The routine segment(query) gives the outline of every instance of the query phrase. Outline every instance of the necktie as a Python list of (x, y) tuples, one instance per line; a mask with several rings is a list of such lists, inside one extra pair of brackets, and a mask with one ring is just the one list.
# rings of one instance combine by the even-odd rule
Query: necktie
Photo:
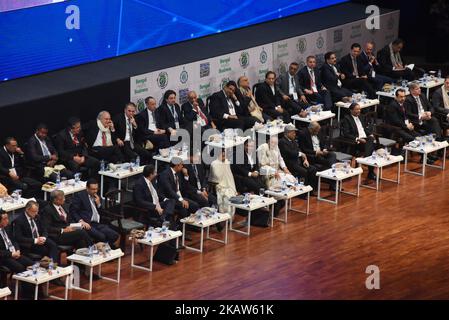
[(107, 146), (107, 142), (106, 133), (104, 132), (102, 132), (102, 146), (105, 147)]
[(63, 206), (59, 207), (59, 211), (60, 217), (64, 222), (67, 222), (67, 214), (65, 213), (63, 208), (61, 207)]
[(310, 70), (310, 76), (311, 82), (310, 80), (311, 84), (311, 88), (312, 90), (315, 85), (314, 76), (313, 70)]
[(131, 149), (134, 149), (134, 142), (133, 138), (132, 127), (131, 120), (129, 119), (127, 120), (128, 124), (128, 130), (130, 142)]
[(12, 244), (5, 230), (2, 227), (1, 232), (2, 236), (4, 240), (6, 246), (10, 252), (14, 252), (15, 250), (14, 246)]
[(100, 221), (100, 217), (95, 203), (95, 199), (94, 198), (89, 196), (90, 202), (91, 202), (92, 214), (91, 221), (99, 223)]
[(179, 122), (178, 115), (177, 113), (174, 105), (171, 105), (173, 106), (169, 106), (171, 107), (171, 111), (174, 119), (176, 128), (178, 129), (179, 127)]
[(44, 141), (39, 142), (41, 143), (43, 154), (45, 156), (51, 156), (51, 155), (47, 146)]
[(201, 183), (199, 177), (198, 170), (196, 166), (197, 165), (193, 165), (195, 176), (197, 182), (197, 186), (198, 190), (201, 190)]
[(231, 115), (235, 115), (235, 111), (234, 106), (231, 100), (228, 98), (227, 100), (229, 108), (229, 111)]
[(203, 113), (199, 107), (200, 106), (196, 106), (195, 108), (198, 114), (203, 120), (206, 126), (208, 123), (207, 118), (204, 113)]
[(39, 235), (36, 223), (35, 223), (34, 219), (31, 219), (32, 231), (32, 236), (34, 239), (39, 237)]
[(73, 141), (74, 145), (78, 145), (79, 143), (78, 139), (76, 135), (73, 135)]
[(175, 181), (176, 185), (176, 192), (179, 192), (179, 180), (177, 174), (174, 174)]
[(405, 108), (403, 104), (401, 105), (400, 103), (400, 108), (402, 113), (405, 114)]
[(291, 79), (291, 84), (295, 91), (296, 89), (295, 82), (293, 77), (289, 78)]
[(354, 72), (353, 70), (353, 75), (357, 77), (359, 76), (358, 73), (356, 58), (354, 57), (352, 57), (352, 61)]
[(415, 96), (416, 102), (417, 100), (418, 109), (418, 113), (420, 114), (424, 112), (425, 111), (423, 107), (420, 99), (418, 95), (416, 98)]

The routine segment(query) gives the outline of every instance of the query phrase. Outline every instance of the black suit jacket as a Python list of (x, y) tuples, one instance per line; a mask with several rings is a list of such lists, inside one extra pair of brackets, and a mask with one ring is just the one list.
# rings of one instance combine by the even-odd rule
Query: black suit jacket
[[(354, 69), (352, 62), (351, 54), (347, 54), (341, 58), (340, 62), (339, 62), (342, 73), (345, 74), (346, 79), (354, 79), (357, 78), (353, 75)], [(367, 75), (363, 68), (363, 64), (359, 55), (356, 59), (357, 65), (357, 69), (359, 77)]]
[(69, 226), (71, 219), (69, 207), (66, 205), (62, 206), (64, 210), (67, 215), (67, 221), (64, 221), (61, 217), (58, 211), (52, 203), (49, 203), (44, 209), (42, 216), (42, 221), (46, 229), (51, 237), (56, 238), (61, 234), (61, 230)]
[[(14, 227), (14, 234), (17, 241), (21, 247), (26, 248), (30, 248), (34, 243), (34, 239), (32, 236), (32, 232), (31, 227), (26, 216), (26, 213), (23, 213), (15, 219), (13, 223)], [(48, 232), (41, 220), (39, 215), (34, 219), (38, 230), (39, 236), (44, 237), (48, 237)]]
[[(137, 206), (146, 209), (150, 211), (154, 211), (157, 205), (153, 204), (153, 199), (150, 191), (144, 177), (142, 176), (136, 182), (133, 188), (133, 200)], [(164, 199), (164, 195), (159, 191), (159, 188), (155, 180), (153, 180), (152, 183), (157, 193), (159, 198), (159, 202), (162, 203)]]
[[(379, 63), (379, 68), (378, 66), (379, 73), (383, 74), (387, 74), (392, 72), (393, 70), (393, 66), (391, 60), (391, 56), (390, 52), (389, 45), (386, 45), (386, 46), (379, 51), (378, 51), (377, 55), (377, 59)], [(403, 63), (404, 68), (406, 64), (406, 63), (402, 55), (401, 56), (402, 61)]]
[(254, 153), (253, 160), (253, 166), (251, 166), (249, 162), (247, 153), (245, 151), (243, 159), (243, 163), (237, 163), (237, 159), (235, 155), (234, 159), (234, 163), (231, 165), (231, 169), (234, 175), (237, 176), (245, 177), (249, 177), (249, 173), (258, 170), (259, 166), (259, 163), (258, 158), (256, 153)]
[[(92, 214), (93, 214), (92, 209), (87, 191), (83, 190), (85, 191), (78, 192), (74, 194), (70, 208), (71, 217), (73, 222), (78, 222), (82, 219), (84, 222), (89, 223), (91, 222)], [(101, 212), (100, 207), (96, 207), (100, 216), (100, 223), (101, 221)]]
[[(0, 147), (0, 177), (9, 177), (9, 169), (13, 168), (12, 167), (12, 164), (11, 159), (8, 153), (6, 152), (4, 147)], [(20, 178), (23, 177), (24, 169), (23, 171), (24, 156), (17, 153), (15, 153), (14, 156), (14, 167), (16, 170), (17, 174)]]
[[(159, 110), (159, 115), (161, 128), (160, 129), (168, 130), (168, 128), (176, 129), (175, 120), (175, 119), (170, 109), (166, 103), (165, 102), (158, 108)], [(177, 104), (175, 104), (175, 109), (178, 116), (178, 120), (180, 128), (184, 128), (185, 126), (185, 122), (184, 117), (182, 113), (181, 107)]]
[[(342, 120), (341, 125), (341, 135), (345, 138), (355, 141), (359, 136), (357, 126), (351, 114), (349, 114)], [(372, 133), (370, 129), (368, 127), (364, 118), (360, 117), (359, 117), (367, 137), (371, 135)]]
[[(127, 127), (124, 113), (121, 113), (117, 115), (113, 119), (116, 137), (124, 141), (124, 140), (126, 136)], [(133, 126), (132, 135), (133, 139), (136, 143), (136, 139), (137, 131), (138, 126), (134, 127)], [(137, 120), (136, 123), (137, 125)]]
[[(0, 234), (0, 263), (2, 259), (12, 258), (12, 255), (8, 248), (7, 247)], [(20, 250), (20, 248), (19, 244), (13, 235), (12, 230), (11, 232), (11, 227), (6, 227), (5, 230), (8, 236), (8, 237), (15, 248), (16, 252), (18, 250)]]
[(373, 70), (377, 72), (379, 71), (380, 65), (377, 60), (377, 64), (370, 64), (369, 59), (368, 57), (364, 51), (363, 50), (359, 57), (360, 59), (360, 64), (358, 61), (358, 65), (359, 67), (361, 62), (361, 67), (364, 73), (368, 75), (369, 76), (371, 76), (371, 71)]
[[(286, 72), (278, 77), (276, 81), (276, 84), (278, 88), (281, 95), (285, 95), (289, 96), (289, 76), (288, 72)], [(298, 74), (293, 75), (293, 80), (295, 84), (296, 91), (299, 97), (303, 95), (304, 95), (304, 93), (301, 88), (300, 83), (298, 76)]]
[(260, 107), (261, 107), (265, 110), (275, 110), (275, 107), (278, 106), (282, 105), (282, 97), (280, 93), (278, 88), (275, 86), (275, 93), (274, 95), (269, 85), (265, 82), (258, 84), (255, 94), (256, 101)]
[(279, 149), (284, 160), (287, 166), (288, 167), (294, 163), (298, 163), (299, 159), (298, 153), (301, 152), (299, 145), (295, 140), (291, 141), (286, 137), (284, 135), (284, 137), (280, 139), (278, 145), (279, 145)]
[(77, 136), (78, 143), (76, 145), (73, 141), (70, 134), (69, 129), (64, 129), (59, 132), (55, 138), (55, 145), (58, 152), (60, 156), (61, 160), (66, 161), (72, 160), (75, 155), (87, 156), (88, 154), (87, 148), (85, 143), (85, 139), (81, 133)]
[[(40, 143), (37, 138), (33, 134), (28, 141), (27, 146), (27, 158), (30, 164), (36, 167), (43, 166), (50, 160), (50, 156), (44, 156), (42, 150)], [(51, 141), (49, 137), (44, 140), (51, 155), (57, 154), (56, 150)]]
[[(91, 149), (96, 140), (99, 132), (99, 129), (97, 124), (97, 120), (92, 120), (87, 124), (83, 130), (85, 136), (85, 140)], [(112, 132), (111, 131), (111, 136), (112, 144), (116, 146), (116, 140), (117, 138), (116, 131)]]
[[(337, 90), (341, 87), (338, 87), (338, 82), (339, 78), (338, 77), (335, 73), (333, 69), (329, 64), (325, 63), (321, 68), (321, 73), (320, 71), (322, 84), (328, 89), (332, 91), (333, 90)], [(338, 72), (341, 73), (341, 71), (337, 65), (334, 67), (336, 67)]]
[[(309, 130), (308, 129), (304, 129), (299, 132), (299, 137), (298, 137), (300, 149), (308, 156), (316, 156), (316, 152), (314, 151), (313, 146), (312, 137)], [(323, 150), (327, 148), (326, 144), (326, 140), (324, 136), (320, 134), (319, 132), (318, 137), (320, 144), (320, 149)]]
[[(304, 66), (298, 73), (298, 77), (300, 86), (304, 89), (312, 90), (311, 83), (311, 78), (307, 66)], [(318, 91), (321, 90), (321, 89), (323, 85), (321, 80), (321, 76), (319, 70), (315, 69), (314, 70), (315, 80), (315, 84)]]
[(402, 108), (396, 100), (392, 100), (390, 104), (387, 107), (387, 111), (385, 114), (385, 122), (390, 125), (401, 128), (404, 130), (408, 131), (408, 129), (405, 123), (405, 120), (408, 119), (405, 108), (406, 106), (404, 102), (403, 106)]
[[(153, 135), (154, 133), (153, 131), (148, 129), (149, 123), (148, 109), (147, 108), (138, 113), (137, 115), (135, 119), (136, 119), (137, 127), (136, 135), (137, 141), (142, 142), (146, 141), (149, 137)], [(156, 128), (162, 129), (162, 127), (160, 119), (160, 110), (158, 107), (153, 113), (154, 119), (156, 123)]]
[(449, 109), (447, 109), (444, 107), (444, 103), (442, 94), (442, 88), (438, 88), (440, 89), (435, 90), (432, 96), (433, 111), (444, 114), (449, 114)]
[[(418, 125), (419, 121), (418, 105), (415, 99), (412, 95), (408, 95), (404, 103), (406, 111), (407, 118), (412, 122)], [(423, 95), (421, 94), (419, 98), (423, 107), (424, 111), (431, 111), (431, 107), (430, 103), (427, 98)]]
[[(220, 120), (223, 119), (224, 114), (230, 114), (229, 107), (225, 93), (221, 90), (211, 95), (210, 99), (210, 103), (209, 107), (212, 118)], [(241, 103), (238, 107), (236, 103), (231, 97), (231, 101), (234, 106), (235, 112), (238, 117), (246, 116), (243, 107)]]
[[(197, 121), (197, 120), (199, 116), (197, 112), (194, 109), (192, 105), (189, 101), (188, 101), (183, 104), (182, 103), (181, 109), (185, 119), (185, 121), (189, 121), (192, 122)], [(203, 112), (207, 119), (208, 125), (209, 127), (212, 120), (202, 99), (198, 99), (199, 109)]]
[[(158, 184), (160, 188), (161, 192), (165, 198), (172, 199), (178, 201), (179, 197), (176, 191), (176, 182), (170, 167), (165, 170), (159, 174), (158, 180)], [(177, 175), (179, 183), (179, 190), (181, 191), (181, 195), (184, 196), (183, 190), (185, 186), (185, 180), (182, 174), (178, 173)]]
[[(184, 167), (188, 170), (189, 180), (184, 182), (185, 184), (186, 195), (189, 197), (196, 194), (198, 190), (202, 190), (203, 188), (207, 188), (208, 185), (204, 166), (203, 164), (188, 164)], [(198, 181), (195, 174), (195, 172), (193, 166), (197, 167), (198, 175)], [(200, 189), (198, 189), (198, 182), (199, 180), (200, 185)]]

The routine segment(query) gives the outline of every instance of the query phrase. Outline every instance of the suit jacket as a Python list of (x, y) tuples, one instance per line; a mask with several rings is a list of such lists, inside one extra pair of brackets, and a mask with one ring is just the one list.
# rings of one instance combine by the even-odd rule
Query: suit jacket
[[(45, 166), (48, 161), (50, 160), (50, 156), (44, 156), (42, 150), (40, 143), (34, 134), (28, 141), (27, 146), (27, 158), (30, 164), (34, 166), (34, 167)], [(49, 137), (44, 140), (51, 155), (57, 154), (56, 150), (51, 141)]]
[[(79, 222), (81, 219), (89, 224), (91, 222), (92, 214), (93, 214), (90, 199), (89, 201), (89, 196), (86, 190), (82, 191), (74, 194), (70, 208), (71, 217), (73, 222)], [(96, 207), (100, 216), (100, 223), (101, 221), (101, 205)]]
[[(311, 78), (307, 66), (304, 66), (298, 73), (299, 85), (304, 89), (312, 90), (311, 83)], [(315, 84), (318, 91), (321, 90), (322, 86), (323, 86), (320, 73), (318, 69), (314, 69), (315, 80)]]
[[(338, 82), (339, 78), (338, 77), (335, 73), (332, 67), (327, 63), (325, 63), (321, 68), (321, 73), (320, 71), (322, 84), (328, 89), (332, 91), (337, 90), (341, 87), (338, 87)], [(341, 71), (337, 65), (334, 67), (336, 67), (338, 72), (341, 73)]]
[(440, 89), (435, 90), (432, 96), (433, 111), (444, 114), (449, 114), (449, 109), (447, 109), (444, 107), (444, 103), (442, 94), (442, 88), (438, 88)]
[(365, 52), (363, 50), (362, 52), (359, 56), (360, 60), (360, 63), (358, 60), (358, 65), (359, 67), (361, 62), (361, 67), (364, 73), (368, 75), (369, 76), (371, 76), (371, 71), (373, 70), (376, 72), (378, 72), (380, 67), (379, 61), (377, 64), (370, 64), (369, 59)]
[[(289, 73), (287, 72), (283, 74), (282, 74), (277, 78), (276, 83), (277, 86), (281, 95), (285, 95), (289, 96)], [(300, 83), (298, 76), (298, 74), (293, 75), (293, 80), (295, 84), (296, 91), (299, 97), (303, 95), (304, 95), (304, 93), (301, 88)]]
[[(97, 120), (91, 120), (83, 129), (83, 131), (85, 135), (85, 140), (91, 149), (96, 140), (99, 132), (99, 128), (97, 124)], [(116, 140), (117, 138), (116, 131), (112, 132), (111, 131), (111, 136), (112, 144), (116, 146)]]
[[(4, 147), (0, 147), (0, 177), (9, 177), (9, 171), (12, 167), (12, 162), (8, 152), (7, 151), (6, 152)], [(24, 169), (23, 171), (24, 156), (17, 153), (15, 153), (14, 156), (14, 168), (16, 169), (17, 175), (21, 178), (23, 177)]]
[[(189, 101), (188, 101), (183, 104), (182, 103), (181, 109), (185, 119), (185, 121), (196, 122), (199, 116), (197, 112), (194, 109), (192, 105)], [(203, 112), (207, 119), (208, 125), (209, 127), (212, 120), (202, 99), (198, 99), (199, 109)]]
[(265, 110), (274, 110), (276, 106), (282, 105), (282, 98), (281, 94), (278, 89), (275, 85), (275, 91), (274, 95), (269, 85), (265, 82), (258, 84), (255, 95), (256, 101), (260, 107), (261, 107)]
[[(404, 103), (406, 111), (407, 118), (410, 119), (411, 122), (415, 123), (419, 123), (419, 120), (418, 105), (415, 99), (412, 95), (408, 95)], [(431, 107), (430, 103), (426, 97), (425, 96), (421, 94), (419, 98), (423, 107), (424, 111), (431, 111)]]
[(408, 129), (405, 123), (405, 120), (408, 119), (405, 108), (406, 106), (404, 102), (403, 107), (403, 109), (396, 100), (392, 100), (390, 104), (387, 107), (387, 111), (385, 114), (385, 121), (387, 124), (401, 128), (404, 130), (408, 131)]
[[(351, 114), (349, 114), (342, 120), (341, 125), (341, 133), (343, 137), (354, 141), (359, 137), (357, 126)], [(368, 127), (364, 118), (360, 117), (359, 117), (363, 127), (365, 131), (366, 136), (370, 136), (372, 133), (370, 129)]]
[[(133, 200), (137, 206), (146, 209), (150, 211), (154, 211), (157, 205), (153, 204), (153, 199), (149, 188), (144, 177), (142, 175), (136, 182), (133, 188)], [(152, 183), (157, 193), (159, 198), (159, 202), (162, 203), (164, 199), (164, 195), (160, 191), (158, 186), (155, 180), (153, 180)]]
[[(25, 213), (23, 213), (15, 219), (13, 223), (14, 227), (14, 234), (16, 239), (20, 246), (26, 248), (30, 248), (34, 243), (34, 239), (32, 235), (32, 230)], [(44, 237), (48, 237), (48, 233), (46, 228), (39, 215), (34, 219), (36, 224), (39, 236)]]
[[(391, 72), (393, 70), (393, 66), (391, 60), (391, 56), (390, 52), (389, 45), (386, 45), (386, 46), (379, 51), (378, 51), (377, 55), (377, 59), (379, 63), (379, 73), (383, 74), (387, 74)], [(406, 65), (406, 63), (402, 55), (401, 54), (401, 58), (404, 66)]]
[[(352, 62), (352, 58), (350, 54), (347, 54), (341, 58), (340, 62), (339, 62), (342, 73), (345, 74), (346, 79), (354, 79), (357, 78), (353, 75), (354, 69)], [(363, 68), (363, 64), (359, 55), (356, 59), (357, 65), (357, 69), (359, 77), (366, 75), (367, 75)]]
[[(165, 198), (172, 199), (178, 201), (179, 197), (176, 191), (176, 184), (174, 176), (172, 171), (170, 167), (165, 170), (159, 174), (158, 180), (158, 184), (160, 188), (161, 192)], [(179, 173), (177, 175), (179, 183), (179, 190), (181, 191), (181, 195), (183, 195), (183, 189), (185, 181), (183, 175)]]
[[(153, 131), (148, 129), (149, 123), (148, 109), (147, 108), (138, 113), (136, 117), (135, 117), (137, 125), (137, 130), (136, 135), (137, 141), (142, 142), (146, 141), (149, 137), (153, 135), (154, 133)], [(160, 109), (158, 108), (153, 112), (153, 116), (156, 123), (156, 128), (162, 129), (162, 127), (160, 119)]]
[(64, 210), (67, 215), (67, 220), (65, 221), (61, 218), (60, 214), (53, 204), (49, 203), (44, 209), (42, 217), (42, 221), (46, 229), (51, 237), (57, 238), (61, 234), (61, 230), (69, 226), (70, 225), (71, 217), (69, 208), (66, 204), (62, 206)]
[(80, 155), (87, 156), (88, 153), (84, 137), (81, 133), (77, 136), (78, 143), (76, 145), (70, 135), (69, 129), (62, 129), (57, 135), (55, 139), (55, 145), (58, 152), (61, 158), (61, 160), (66, 161), (72, 160), (75, 155)]
[(245, 151), (243, 159), (243, 163), (239, 164), (238, 164), (236, 160), (238, 160), (235, 156), (234, 161), (234, 162), (231, 166), (232, 173), (236, 176), (247, 177), (249, 177), (249, 173), (258, 170), (259, 166), (259, 162), (256, 151), (254, 154), (253, 160), (253, 164), (252, 166), (250, 165), (247, 153)]
[[(160, 109), (159, 111), (160, 123), (161, 127), (160, 129), (168, 130), (168, 128), (176, 129), (175, 120), (175, 119), (170, 109), (166, 103), (165, 101), (158, 109)], [(178, 120), (180, 128), (184, 128), (185, 126), (185, 122), (184, 117), (182, 113), (181, 107), (177, 104), (175, 102), (175, 109), (178, 116)]]
[[(0, 234), (0, 263), (2, 259), (12, 258), (12, 255), (8, 248), (7, 247)], [(6, 227), (5, 230), (8, 236), (8, 237), (15, 248), (17, 250), (15, 251), (20, 250), (20, 248), (19, 244), (15, 238), (12, 231), (11, 232), (11, 227)]]
[[(122, 140), (123, 142), (125, 139), (127, 130), (127, 126), (124, 113), (121, 113), (117, 115), (113, 119), (116, 137)], [(136, 142), (136, 138), (138, 125), (134, 128), (133, 126), (132, 135), (134, 142)], [(136, 123), (137, 125), (137, 120)]]
[[(208, 184), (206, 176), (205, 169), (203, 164), (188, 164), (184, 167), (188, 170), (189, 180), (187, 181), (183, 178), (184, 179), (186, 194), (189, 197), (197, 193), (198, 190), (202, 190), (203, 188), (207, 188)], [(194, 165), (197, 169), (198, 175), (198, 180), (196, 177), (194, 169)], [(200, 189), (198, 189), (198, 181), (200, 184)]]
[[(224, 114), (230, 114), (229, 107), (225, 93), (221, 90), (211, 95), (210, 99), (210, 103), (209, 107), (212, 118), (220, 120), (223, 119)], [(239, 117), (247, 116), (241, 103), (239, 107), (231, 97), (231, 101), (234, 107), (236, 115)]]
[[(308, 156), (316, 156), (316, 153), (313, 148), (312, 135), (311, 135), (309, 130), (308, 129), (304, 129), (299, 132), (299, 139), (298, 137), (300, 149)], [(320, 133), (319, 132), (318, 137), (320, 144), (320, 149), (322, 150), (327, 148), (326, 141), (325, 137)]]
[(282, 156), (288, 168), (290, 163), (291, 164), (298, 163), (299, 159), (299, 152), (301, 152), (299, 145), (295, 140), (291, 141), (285, 136), (279, 140), (278, 146)]

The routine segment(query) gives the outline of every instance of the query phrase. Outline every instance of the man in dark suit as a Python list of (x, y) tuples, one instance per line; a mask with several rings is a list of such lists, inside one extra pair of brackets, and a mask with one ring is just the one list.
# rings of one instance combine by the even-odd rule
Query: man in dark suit
[[(176, 136), (177, 132), (180, 128), (185, 129), (191, 132), (192, 128), (192, 124), (185, 121), (181, 108), (176, 102), (176, 92), (172, 90), (168, 90), (164, 93), (163, 102), (158, 109), (161, 129), (165, 130), (167, 135), (170, 137)], [(178, 139), (170, 138), (171, 144), (173, 145), (177, 143)]]
[(237, 128), (244, 130), (253, 126), (256, 121), (255, 119), (248, 117), (248, 110), (243, 107), (235, 95), (236, 85), (234, 81), (230, 81), (224, 85), (223, 90), (214, 93), (210, 98), (210, 107), (209, 107), (212, 118), (216, 120), (218, 126), (223, 129), (228, 128)]
[(128, 161), (134, 161), (139, 155), (142, 163), (147, 163), (151, 160), (151, 156), (150, 152), (145, 149), (138, 143), (136, 138), (138, 125), (135, 118), (136, 110), (136, 105), (132, 102), (128, 102), (125, 106), (124, 112), (117, 115), (114, 119), (114, 125), (116, 132), (116, 142), (123, 154), (125, 159)]
[(328, 150), (329, 146), (326, 142), (328, 142), (326, 138), (321, 134), (321, 127), (319, 123), (315, 121), (311, 121), (308, 128), (299, 132), (299, 144), (300, 148), (306, 155), (309, 162), (316, 167), (318, 171), (322, 171), (331, 168), (332, 165), (337, 162), (336, 155), (334, 152)]
[(379, 51), (377, 55), (377, 59), (379, 63), (379, 73), (394, 79), (398, 79), (402, 78), (407, 80), (412, 81), (416, 79), (415, 75), (413, 71), (407, 68), (405, 68), (406, 64), (402, 57), (400, 53), (402, 50), (405, 42), (401, 39), (397, 39), (392, 42)]
[(33, 253), (42, 256), (47, 256), (59, 262), (59, 251), (56, 243), (48, 237), (48, 233), (46, 228), (40, 217), (38, 216), (39, 206), (36, 201), (30, 200), (26, 205), (24, 213), (20, 215), (14, 220), (13, 225), (15, 237), (21, 248), (23, 249), (24, 253)]
[(98, 195), (98, 182), (94, 179), (89, 179), (86, 184), (86, 190), (76, 193), (75, 194), (72, 200), (70, 211), (73, 217), (73, 221), (76, 222), (81, 223), (82, 227), (86, 230), (89, 236), (96, 242), (106, 242), (110, 244), (111, 248), (116, 248), (115, 243), (119, 237), (119, 234), (101, 221), (101, 201)]
[(299, 68), (299, 64), (293, 61), (289, 66), (288, 71), (278, 77), (276, 81), (276, 84), (281, 95), (287, 110), (291, 114), (289, 115), (294, 115), (302, 113), (304, 117), (306, 113), (305, 110), (309, 104), (309, 103), (302, 89), (301, 88), (297, 73)]
[(16, 139), (12, 137), (5, 138), (5, 145), (0, 150), (0, 182), (6, 186), (9, 192), (18, 189), (23, 190), (23, 196), (29, 198), (37, 195), (41, 187), (41, 183), (34, 179), (25, 176), (24, 159), (24, 153), (19, 147)]
[(444, 115), (447, 117), (443, 120), (446, 124), (449, 120), (449, 76), (446, 76), (444, 83), (444, 85), (436, 90), (434, 92), (432, 96), (432, 103), (434, 112), (436, 112), (442, 115)]
[(358, 92), (366, 92), (368, 98), (372, 99), (376, 99), (376, 92), (369, 82), (368, 76), (363, 68), (360, 56), (361, 50), (361, 45), (357, 43), (351, 44), (351, 49), (350, 53), (342, 57), (340, 61), (340, 67), (342, 72), (345, 76), (345, 78), (342, 82), (345, 87), (354, 90)]
[(308, 56), (306, 60), (307, 65), (302, 68), (298, 73), (299, 84), (302, 88), (305, 95), (310, 104), (319, 103), (324, 105), (323, 110), (332, 110), (332, 100), (330, 92), (327, 89), (322, 83), (320, 74), (316, 67), (316, 56)]
[(394, 81), (389, 77), (379, 74), (380, 65), (375, 56), (373, 52), (374, 50), (374, 41), (368, 41), (365, 45), (364, 49), (361, 53), (359, 62), (364, 73), (367, 75), (370, 82), (376, 90), (382, 90), (385, 83), (391, 83)]
[(421, 94), (421, 89), (417, 83), (411, 83), (409, 86), (410, 94), (405, 101), (405, 106), (407, 117), (413, 124), (417, 128), (421, 128), (425, 130), (427, 134), (435, 134), (436, 140), (442, 141), (442, 131), (438, 120), (432, 115), (430, 102), (428, 100), (425, 96)]
[(48, 204), (44, 209), (42, 220), (48, 233), (50, 238), (55, 241), (59, 245), (72, 246), (76, 248), (85, 248), (90, 246), (94, 243), (84, 229), (75, 229), (69, 226), (72, 219), (70, 212), (69, 207), (65, 205), (65, 196), (63, 191), (59, 190), (54, 190), (50, 196), (51, 203)]
[(291, 121), (289, 112), (282, 106), (282, 96), (279, 91), (275, 84), (276, 78), (276, 74), (272, 71), (268, 71), (265, 76), (265, 81), (257, 85), (255, 93), (256, 101), (259, 106), (263, 108), (265, 114), (269, 115), (273, 119), (281, 117), (285, 123), (289, 123)]
[(352, 96), (352, 92), (348, 89), (343, 87), (342, 81), (346, 79), (345, 74), (341, 72), (341, 71), (337, 65), (337, 60), (335, 52), (326, 52), (325, 57), (326, 62), (321, 68), (321, 79), (324, 86), (330, 91), (332, 98), (333, 102), (341, 101), (346, 102), (350, 101)]
[(395, 98), (388, 106), (386, 110), (385, 117), (385, 123), (398, 128), (393, 132), (397, 135), (400, 136), (405, 143), (412, 141), (419, 134), (413, 129), (415, 128), (412, 122), (408, 119), (405, 108), (406, 92), (404, 89), (397, 89), (395, 93)]
[(298, 178), (304, 178), (306, 184), (312, 186), (313, 190), (317, 190), (317, 179), (316, 175), (317, 169), (312, 165), (308, 161), (306, 154), (300, 150), (299, 146), (296, 140), (296, 133), (297, 129), (292, 125), (287, 125), (284, 130), (284, 137), (279, 140), (279, 149), (287, 167), (291, 173), (293, 175)]
[(138, 179), (133, 188), (133, 199), (135, 204), (141, 208), (147, 210), (148, 212), (141, 216), (145, 224), (149, 224), (150, 218), (158, 218), (160, 222), (169, 221), (174, 224), (174, 216), (175, 200), (171, 199), (166, 199), (159, 189), (155, 179), (157, 174), (153, 165), (145, 165), (143, 172), (143, 176)]
[(207, 191), (207, 187), (208, 185), (206, 175), (206, 171), (204, 166), (201, 161), (201, 155), (198, 151), (197, 153), (191, 153), (190, 158), (190, 163), (185, 165), (182, 170), (184, 181), (186, 193), (186, 197), (194, 201), (201, 207), (209, 207), (213, 205), (217, 205), (217, 200), (215, 196)]
[[(46, 174), (46, 167), (54, 168), (59, 162), (59, 158), (56, 150), (48, 136), (48, 127), (44, 124), (39, 124), (34, 135), (28, 140), (27, 147), (27, 158), (32, 166), (36, 177), (44, 182), (47, 178), (53, 181), (56, 181), (57, 174), (55, 170), (50, 174)], [(59, 171), (61, 177), (65, 177), (69, 179), (73, 178), (73, 173), (65, 168)]]
[(173, 157), (170, 163), (170, 167), (165, 170), (161, 172), (158, 178), (158, 184), (165, 198), (175, 200), (175, 211), (181, 218), (186, 217), (190, 214), (195, 212), (199, 209), (199, 205), (194, 201), (190, 199), (185, 198), (186, 194), (186, 190), (184, 180), (181, 174), (183, 167), (183, 163), (181, 158)]
[[(374, 144), (374, 137), (371, 131), (368, 127), (364, 119), (360, 118), (361, 108), (357, 103), (352, 103), (349, 108), (351, 112), (341, 121), (341, 135), (345, 138), (350, 140), (356, 142), (356, 148), (364, 152), (364, 156), (367, 157), (371, 155), (375, 149)], [(376, 177), (374, 173), (374, 167), (368, 165), (368, 179), (376, 180)]]
[(111, 163), (120, 163), (124, 161), (123, 156), (117, 144), (117, 137), (115, 131), (114, 125), (111, 119), (110, 113), (106, 111), (100, 111), (96, 120), (92, 121), (86, 125), (86, 127), (84, 131), (87, 144), (90, 148), (91, 154), (97, 159), (104, 160)]
[(154, 151), (170, 147), (170, 142), (165, 130), (161, 128), (162, 126), (159, 115), (160, 110), (157, 109), (157, 104), (155, 99), (152, 96), (145, 98), (146, 109), (142, 111), (136, 116), (137, 128), (137, 141), (143, 145), (147, 144), (147, 141), (151, 142)]
[(256, 152), (255, 151), (255, 142), (249, 139), (245, 141), (243, 154), (235, 153), (234, 161), (231, 167), (236, 185), (237, 191), (240, 193), (250, 192), (258, 194), (260, 189), (265, 187), (265, 183), (263, 178), (259, 174), (258, 167), (259, 169), (259, 164)]
[(209, 114), (204, 104), (203, 100), (198, 97), (195, 91), (189, 91), (187, 97), (187, 101), (181, 106), (182, 112), (186, 120), (192, 122), (195, 127), (200, 128), (202, 133), (205, 129), (216, 128), (216, 126)]
[(27, 267), (32, 265), (33, 261), (21, 253), (19, 245), (10, 229), (9, 224), (9, 218), (8, 213), (0, 209), (0, 264), (8, 268), (14, 273), (20, 273), (25, 271)]
[(81, 131), (81, 123), (79, 119), (72, 116), (68, 121), (69, 122), (69, 126), (58, 133), (55, 139), (56, 148), (64, 164), (73, 172), (82, 172), (82, 168), (86, 169), (84, 176), (85, 180), (96, 175), (100, 168), (100, 164), (99, 160), (88, 155), (87, 146)]

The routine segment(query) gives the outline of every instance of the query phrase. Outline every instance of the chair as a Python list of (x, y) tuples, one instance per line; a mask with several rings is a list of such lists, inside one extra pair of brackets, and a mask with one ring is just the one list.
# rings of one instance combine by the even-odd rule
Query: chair
[(109, 220), (110, 225), (117, 230), (120, 234), (120, 246), (123, 252), (125, 252), (126, 237), (132, 230), (137, 229), (144, 229), (145, 225), (140, 222), (135, 221), (132, 219), (126, 219), (124, 216), (124, 211), (125, 205), (124, 200), (126, 191), (122, 190), (113, 190), (106, 193), (105, 198), (105, 207), (102, 211), (103, 217), (107, 220)]

